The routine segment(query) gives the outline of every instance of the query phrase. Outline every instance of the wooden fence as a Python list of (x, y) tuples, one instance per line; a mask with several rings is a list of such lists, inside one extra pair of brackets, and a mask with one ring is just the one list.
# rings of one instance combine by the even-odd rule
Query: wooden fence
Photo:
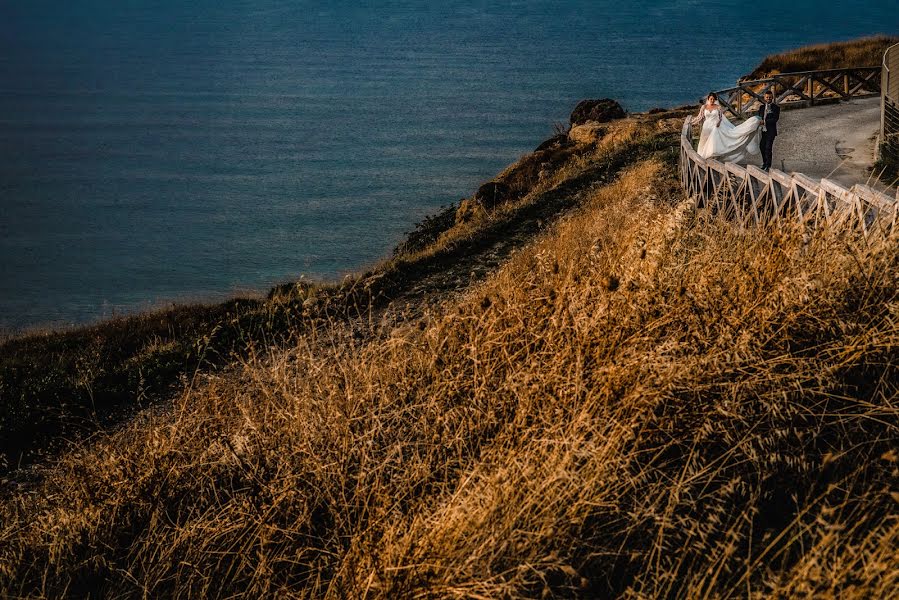
[(698, 207), (724, 216), (742, 225), (756, 225), (772, 221), (799, 220), (811, 226), (825, 224), (846, 227), (857, 231), (867, 238), (873, 235), (891, 235), (898, 227), (899, 190), (895, 198), (859, 184), (848, 190), (828, 179), (817, 182), (800, 173), (789, 174), (773, 169), (766, 172), (754, 166), (742, 166), (700, 157), (693, 147), (691, 118), (687, 118), (682, 128), (680, 158), (680, 173), (683, 187), (688, 196), (696, 198)]
[(888, 160), (899, 162), (899, 43), (887, 49), (884, 55), (882, 70), (882, 93), (880, 143), (878, 150), (879, 155)]
[(789, 106), (809, 106), (830, 101), (877, 96), (881, 95), (881, 65), (878, 66), (788, 73), (783, 73), (764, 79), (739, 82), (737, 86), (715, 92), (722, 107), (735, 116), (742, 117), (752, 114), (761, 106), (764, 94), (769, 91), (773, 93), (778, 104)]

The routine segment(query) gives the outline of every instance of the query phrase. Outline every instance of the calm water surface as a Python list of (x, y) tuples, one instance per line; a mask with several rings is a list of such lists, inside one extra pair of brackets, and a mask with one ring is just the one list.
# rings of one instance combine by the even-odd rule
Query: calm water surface
[(754, 67), (765, 54), (804, 44), (899, 30), (899, 12), (892, 1), (780, 1), (767, 10), (734, 1), (593, 1), (297, 2), (266, 0), (169, 1), (165, 0), (0, 1), (0, 329), (78, 323), (174, 301), (217, 298), (299, 277), (334, 278), (377, 262), (424, 215), (463, 196), (552, 133), (553, 121), (563, 121), (580, 98), (612, 96), (633, 111), (688, 102), (710, 89), (727, 86)]

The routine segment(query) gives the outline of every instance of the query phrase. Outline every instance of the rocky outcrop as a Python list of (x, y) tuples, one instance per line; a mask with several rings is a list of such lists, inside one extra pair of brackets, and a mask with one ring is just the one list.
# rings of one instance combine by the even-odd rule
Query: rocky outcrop
[(581, 125), (591, 121), (598, 123), (604, 123), (615, 120), (624, 118), (628, 115), (617, 101), (610, 99), (586, 99), (578, 103), (570, 115), (570, 122), (572, 126)]
[(455, 222), (457, 225), (473, 221), (481, 217), (485, 211), (484, 207), (473, 199), (462, 199), (455, 214)]
[(606, 128), (599, 123), (595, 122), (588, 122), (581, 125), (572, 126), (568, 134), (568, 139), (572, 142), (580, 144), (591, 144), (596, 142), (604, 136), (606, 132)]
[(569, 137), (566, 133), (560, 133), (546, 140), (535, 148), (534, 152), (541, 152), (547, 150), (557, 149), (567, 144)]
[(500, 181), (491, 181), (480, 186), (474, 196), (474, 200), (488, 210), (492, 210), (499, 205), (504, 203), (511, 199), (512, 195), (512, 188), (507, 184)]
[(455, 215), (456, 224), (468, 222), (475, 219), (486, 211), (491, 211), (513, 198), (513, 190), (508, 184), (502, 181), (490, 181), (481, 186), (471, 199), (462, 199)]

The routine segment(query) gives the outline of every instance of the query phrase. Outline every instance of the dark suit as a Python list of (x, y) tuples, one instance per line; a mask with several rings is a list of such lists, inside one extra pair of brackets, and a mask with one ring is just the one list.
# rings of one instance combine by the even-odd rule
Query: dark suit
[(773, 148), (774, 140), (777, 135), (777, 123), (779, 119), (781, 108), (773, 102), (767, 106), (767, 115), (766, 112), (766, 105), (763, 104), (759, 110), (758, 115), (764, 122), (764, 130), (761, 135), (760, 148), (763, 160), (762, 168), (767, 170), (771, 167), (772, 163)]

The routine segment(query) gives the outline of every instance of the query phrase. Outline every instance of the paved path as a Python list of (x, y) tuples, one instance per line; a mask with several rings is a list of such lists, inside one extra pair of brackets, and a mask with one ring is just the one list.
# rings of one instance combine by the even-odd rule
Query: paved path
[(879, 189), (885, 188), (867, 171), (874, 163), (875, 140), (880, 124), (880, 97), (874, 97), (803, 109), (783, 110), (778, 124), (779, 134), (775, 141), (773, 166), (787, 172), (801, 172), (815, 179), (826, 177), (848, 188), (857, 183), (866, 183)]

